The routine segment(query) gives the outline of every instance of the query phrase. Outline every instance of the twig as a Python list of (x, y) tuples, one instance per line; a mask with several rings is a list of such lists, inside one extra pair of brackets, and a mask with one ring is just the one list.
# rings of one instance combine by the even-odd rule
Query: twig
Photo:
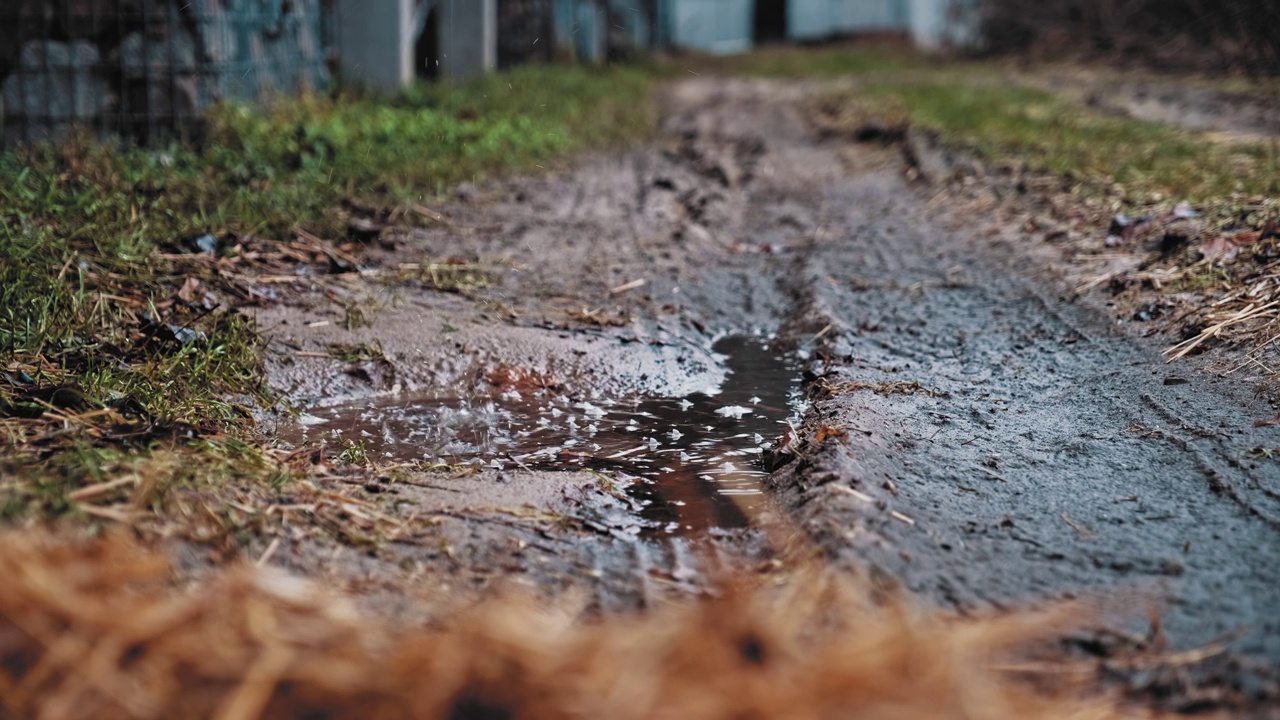
[(78, 503), (107, 494), (114, 490), (130, 484), (134, 484), (139, 480), (135, 477), (124, 477), (111, 481), (87, 486), (68, 494), (67, 498)]
[(1173, 346), (1164, 352), (1169, 355), (1168, 362), (1172, 362), (1182, 358), (1208, 340), (1218, 335), (1221, 331), (1230, 326), (1259, 316), (1280, 304), (1280, 301), (1273, 300), (1260, 306), (1251, 305), (1203, 331), (1195, 337)]
[(275, 537), (254, 564), (258, 567), (264, 567), (266, 564), (274, 554), (280, 545), (281, 541), (279, 537)]

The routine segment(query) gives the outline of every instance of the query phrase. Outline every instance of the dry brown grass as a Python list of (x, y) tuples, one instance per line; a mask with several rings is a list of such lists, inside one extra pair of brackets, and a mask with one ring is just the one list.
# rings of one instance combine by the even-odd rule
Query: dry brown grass
[(911, 609), (900, 603), (875, 604), (847, 581), (814, 574), (773, 585), (728, 583), (722, 595), (640, 614), (584, 620), (574, 608), (549, 609), (510, 597), (446, 615), (432, 627), (406, 629), (360, 613), (354, 605), (297, 578), (244, 566), (223, 571), (194, 588), (175, 589), (167, 561), (119, 537), (73, 543), (47, 533), (6, 533), (0, 542), (0, 716), (19, 718), (710, 718), (1008, 718), (1121, 718), (1116, 705), (1064, 682), (1036, 690), (994, 668), (1041, 638), (1060, 635), (1063, 621), (1081, 620), (1079, 611), (1059, 610), (966, 620)]

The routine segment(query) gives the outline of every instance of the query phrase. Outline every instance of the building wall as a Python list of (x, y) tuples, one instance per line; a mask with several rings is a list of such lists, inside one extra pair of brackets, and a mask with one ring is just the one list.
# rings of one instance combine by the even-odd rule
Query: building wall
[(270, 93), (322, 88), (328, 83), (329, 3), (319, 0), (265, 0), (249, 3), (226, 0), (153, 0), (144, 4), (112, 0), (88, 3), (69, 0), (0, 0), (0, 96), (3, 106), (1, 133), (4, 144), (61, 137), (74, 125), (145, 141), (181, 132), (197, 120), (203, 108), (220, 99), (256, 99)]
[[(898, 31), (911, 34), (917, 45), (925, 49), (936, 49), (970, 46), (979, 41), (977, 11), (980, 0), (787, 0), (787, 37), (792, 40), (807, 41), (867, 32)], [(660, 36), (669, 46), (719, 54), (745, 51), (753, 45), (753, 20), (754, 2), (750, 0), (664, 0), (660, 6)]]
[(790, 0), (788, 8), (788, 37), (798, 40), (813, 40), (837, 35), (889, 30), (908, 30), (908, 11), (907, 0)]
[(730, 54), (749, 50), (752, 46), (754, 0), (666, 0), (663, 14), (664, 34), (669, 44), (675, 47), (717, 54)]
[(439, 25), (440, 68), (441, 76), (455, 80), (463, 80), (495, 69), (497, 64), (497, 0), (439, 0), (437, 7), (440, 14)]
[(980, 42), (979, 18), (979, 0), (910, 0), (910, 29), (915, 44), (922, 49), (931, 50), (974, 46)]
[(411, 82), (415, 74), (412, 49), (415, 38), (409, 37), (415, 28), (415, 0), (340, 0), (336, 10), (336, 25), (338, 29), (338, 48), (344, 81), (381, 89), (389, 89), (401, 87)]

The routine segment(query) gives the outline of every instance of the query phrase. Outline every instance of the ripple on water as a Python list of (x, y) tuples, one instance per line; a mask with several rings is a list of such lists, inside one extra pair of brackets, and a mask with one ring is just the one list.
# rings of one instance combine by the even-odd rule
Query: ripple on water
[(570, 398), (545, 389), (523, 393), (512, 390), (470, 397), (402, 396), (379, 402), (325, 408), (303, 418), (291, 439), (337, 438), (340, 442), (361, 441), (372, 458), (477, 465), (496, 468), (585, 469), (619, 472), (638, 480), (627, 491), (644, 504), (642, 515), (658, 532), (676, 534), (745, 526), (763, 502), (761, 481), (766, 474), (758, 462), (763, 448), (801, 408), (803, 397), (795, 361), (770, 352), (762, 338), (730, 335), (713, 345), (728, 372), (722, 387), (680, 398), (635, 397), (611, 400)]

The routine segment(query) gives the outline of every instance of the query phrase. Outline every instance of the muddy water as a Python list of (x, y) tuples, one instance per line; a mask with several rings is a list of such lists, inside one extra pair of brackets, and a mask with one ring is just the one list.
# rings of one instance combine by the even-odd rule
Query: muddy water
[(626, 480), (627, 492), (640, 503), (646, 534), (688, 534), (714, 528), (743, 527), (763, 508), (761, 452), (800, 410), (803, 402), (796, 361), (771, 353), (763, 339), (730, 335), (712, 347), (728, 372), (722, 386), (680, 398), (575, 398), (549, 390), (479, 393), (469, 397), (401, 396), (389, 401), (325, 408), (305, 417), (290, 441), (324, 440), (335, 449), (357, 441), (375, 460), (477, 465), (499, 469), (590, 469)]

